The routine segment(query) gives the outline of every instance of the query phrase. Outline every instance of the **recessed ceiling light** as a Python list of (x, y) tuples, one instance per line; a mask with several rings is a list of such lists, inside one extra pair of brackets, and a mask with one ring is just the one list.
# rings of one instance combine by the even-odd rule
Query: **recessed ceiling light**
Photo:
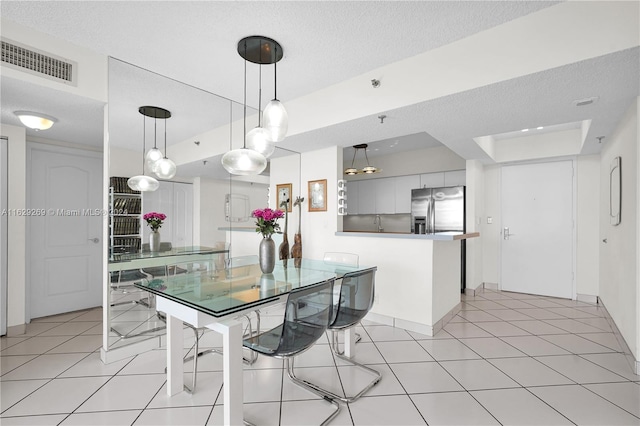
[(527, 127), (526, 129), (522, 129), (521, 132), (528, 132), (529, 130)]
[(14, 113), (26, 127), (36, 130), (46, 130), (52, 127), (55, 122), (57, 122), (57, 119), (53, 117), (44, 114), (27, 111), (15, 111)]

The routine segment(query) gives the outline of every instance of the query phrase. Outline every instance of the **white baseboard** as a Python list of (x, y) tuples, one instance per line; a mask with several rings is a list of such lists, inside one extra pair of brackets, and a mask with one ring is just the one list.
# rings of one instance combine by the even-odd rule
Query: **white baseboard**
[(598, 303), (598, 296), (592, 295), (581, 294), (577, 294), (576, 296), (576, 300), (579, 301), (587, 303), (596, 304)]
[(369, 312), (364, 319), (393, 327), (400, 328), (417, 333), (423, 334), (427, 336), (433, 336), (439, 332), (452, 318), (456, 316), (461, 309), (461, 303), (458, 303), (454, 308), (447, 313), (433, 326), (416, 322), (401, 319), (380, 314)]
[(7, 327), (7, 331), (6, 336), (9, 337), (13, 337), (23, 335), (26, 333), (26, 324), (22, 324), (18, 325), (12, 326)]
[(495, 291), (499, 290), (499, 286), (498, 283), (492, 283), (487, 282), (483, 283), (483, 288), (486, 289), (495, 290)]

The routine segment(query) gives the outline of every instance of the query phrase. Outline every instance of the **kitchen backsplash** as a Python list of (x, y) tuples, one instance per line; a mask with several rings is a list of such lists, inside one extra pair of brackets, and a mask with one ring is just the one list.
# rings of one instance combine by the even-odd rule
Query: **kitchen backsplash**
[(378, 232), (378, 225), (374, 223), (376, 216), (380, 216), (382, 224), (383, 232), (387, 232), (410, 233), (411, 229), (411, 214), (383, 214), (379, 215), (369, 214), (364, 215), (349, 215), (343, 216), (343, 231), (348, 232)]

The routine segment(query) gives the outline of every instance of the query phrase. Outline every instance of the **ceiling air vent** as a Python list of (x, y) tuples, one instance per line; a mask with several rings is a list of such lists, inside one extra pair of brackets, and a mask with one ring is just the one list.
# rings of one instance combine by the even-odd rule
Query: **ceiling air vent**
[(75, 76), (77, 65), (75, 62), (56, 57), (52, 55), (44, 53), (12, 41), (1, 39), (1, 58), (2, 64), (61, 82), (75, 84)]
[(587, 98), (573, 101), (573, 105), (577, 107), (584, 106), (591, 104), (595, 102), (600, 98), (598, 97), (589, 97), (591, 98)]

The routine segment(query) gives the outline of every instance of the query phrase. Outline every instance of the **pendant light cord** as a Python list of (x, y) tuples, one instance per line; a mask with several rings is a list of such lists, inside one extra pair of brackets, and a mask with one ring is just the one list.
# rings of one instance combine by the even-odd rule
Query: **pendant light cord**
[(368, 167), (370, 166), (366, 150), (366, 148), (363, 148), (364, 151), (367, 164), (367, 168)]
[(261, 127), (261, 88), (262, 76), (261, 78), (262, 72), (262, 64), (260, 64), (259, 67), (259, 93), (258, 114), (258, 127)]
[(351, 166), (352, 170), (354, 168), (354, 164), (356, 155), (358, 151), (358, 148), (354, 148), (354, 153)]
[(167, 159), (167, 141), (166, 126), (167, 118), (165, 118), (164, 123), (164, 159)]
[(275, 59), (274, 66), (274, 100), (277, 100), (277, 47), (276, 45), (274, 49), (275, 50), (275, 54), (274, 61)]
[(145, 158), (146, 138), (146, 117), (147, 116), (143, 115), (143, 143), (142, 162), (142, 175), (145, 175)]
[[(246, 92), (247, 92), (246, 88), (247, 84), (246, 85), (247, 73), (247, 61), (245, 58), (244, 64), (244, 96), (243, 98), (244, 110), (243, 117), (244, 115), (243, 122), (243, 135), (244, 133), (243, 148), (247, 149), (246, 148), (246, 112), (247, 108), (246, 101)], [(246, 41), (245, 42), (244, 48), (245, 50), (245, 56), (246, 58), (246, 52), (247, 48)]]

